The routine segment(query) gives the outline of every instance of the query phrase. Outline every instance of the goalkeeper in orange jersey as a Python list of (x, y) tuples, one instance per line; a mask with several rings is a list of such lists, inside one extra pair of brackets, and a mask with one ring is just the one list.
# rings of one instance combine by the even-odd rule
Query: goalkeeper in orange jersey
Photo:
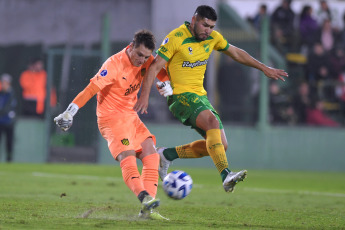
[[(146, 75), (148, 68), (153, 60), (152, 52), (155, 48), (155, 39), (152, 33), (146, 30), (141, 30), (135, 34), (132, 42), (125, 48), (121, 51), (107, 59), (98, 72), (90, 81), (86, 88), (76, 96), (65, 112), (56, 117), (54, 121), (62, 130), (67, 131), (72, 125), (73, 117), (81, 107), (82, 107), (97, 93), (97, 121), (99, 130), (102, 136), (107, 140), (109, 149), (114, 159), (120, 162), (120, 166), (122, 170), (123, 180), (129, 188), (138, 198), (143, 205), (138, 217), (156, 219), (166, 219), (154, 210), (160, 203), (159, 199), (155, 198), (157, 193), (159, 156), (155, 148), (156, 141), (155, 136), (151, 133), (140, 119), (137, 113), (133, 108), (137, 100), (137, 94)], [(139, 173), (136, 161), (136, 158), (140, 159), (143, 164), (142, 174)], [(172, 93), (171, 85), (166, 85), (165, 90), (169, 87)]]
[(277, 69), (269, 67), (255, 59), (243, 50), (234, 46), (229, 44), (225, 38), (218, 32), (214, 30), (217, 19), (217, 14), (213, 8), (205, 5), (200, 5), (196, 10), (192, 18), (191, 22), (186, 22), (179, 27), (170, 32), (165, 38), (158, 51), (154, 62), (150, 68), (147, 77), (144, 82), (140, 98), (135, 106), (135, 110), (142, 113), (147, 110), (150, 90), (156, 75), (164, 66), (167, 70), (173, 91), (173, 95), (168, 97), (168, 103), (169, 109), (176, 118), (183, 124), (194, 128), (204, 139), (195, 141), (191, 143), (171, 148), (159, 149), (158, 152), (161, 156), (159, 173), (162, 180), (166, 176), (169, 166), (174, 159), (181, 158), (197, 158), (207, 156), (211, 157), (222, 179), (223, 187), (226, 192), (232, 192), (236, 184), (241, 181), (246, 177), (247, 171), (232, 172), (229, 168), (226, 153), (228, 144), (220, 117), (207, 98), (207, 93), (203, 86), (205, 70), (210, 56), (213, 50), (219, 51), (229, 56), (239, 63), (259, 69), (269, 78), (282, 80), (289, 75), (283, 70)]

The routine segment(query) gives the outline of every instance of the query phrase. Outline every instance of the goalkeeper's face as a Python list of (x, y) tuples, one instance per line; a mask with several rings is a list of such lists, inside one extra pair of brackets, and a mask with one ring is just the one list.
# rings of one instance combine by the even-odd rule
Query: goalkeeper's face
[(145, 63), (148, 60), (152, 53), (152, 50), (151, 50), (147, 48), (142, 44), (141, 43), (138, 47), (134, 47), (134, 46), (132, 43), (129, 48), (127, 50), (127, 54), (131, 62), (134, 66), (139, 67)]

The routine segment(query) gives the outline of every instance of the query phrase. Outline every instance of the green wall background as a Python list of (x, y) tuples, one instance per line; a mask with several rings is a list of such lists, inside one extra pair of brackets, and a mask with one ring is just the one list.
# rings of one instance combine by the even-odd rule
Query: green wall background
[[(345, 129), (302, 127), (272, 127), (264, 131), (251, 127), (244, 127), (225, 125), (225, 129), (229, 144), (229, 148), (227, 154), (231, 169), (270, 169), (293, 170), (324, 171), (345, 171)], [(46, 162), (48, 157), (47, 140), (45, 124), (43, 120), (33, 119), (19, 119), (16, 126), (14, 154), (14, 161), (19, 162), (42, 163)], [(178, 123), (165, 125), (149, 123), (146, 125), (157, 138), (157, 146), (164, 146), (169, 147), (188, 143), (201, 138), (195, 131)], [(179, 159), (174, 162), (174, 167), (182, 166), (201, 167), (214, 167), (212, 160), (208, 157), (197, 159)], [(98, 163), (103, 164), (118, 164), (112, 157), (108, 149), (106, 141), (99, 137), (100, 141), (98, 159)], [(5, 157), (4, 146), (4, 136), (1, 142), (1, 154), (0, 158), (3, 163)]]

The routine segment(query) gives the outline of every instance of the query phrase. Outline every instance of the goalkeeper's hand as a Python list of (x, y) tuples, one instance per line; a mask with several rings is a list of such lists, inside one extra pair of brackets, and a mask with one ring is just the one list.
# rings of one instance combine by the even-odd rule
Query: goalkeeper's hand
[(173, 94), (173, 90), (171, 86), (170, 81), (166, 81), (164, 82), (158, 81), (156, 84), (156, 86), (160, 94), (161, 95), (165, 97), (169, 96)]
[(62, 129), (63, 131), (67, 131), (72, 125), (73, 121), (73, 117), (77, 112), (79, 108), (76, 104), (72, 103), (68, 106), (67, 110), (58, 116), (54, 118), (54, 121), (58, 127)]

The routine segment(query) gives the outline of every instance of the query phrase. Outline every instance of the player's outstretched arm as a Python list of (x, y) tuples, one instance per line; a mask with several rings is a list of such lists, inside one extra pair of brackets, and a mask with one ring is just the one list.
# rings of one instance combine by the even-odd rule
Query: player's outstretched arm
[(63, 131), (67, 131), (72, 125), (74, 116), (80, 108), (84, 106), (100, 89), (99, 90), (98, 86), (91, 82), (84, 90), (80, 92), (64, 112), (58, 116), (54, 118), (54, 121), (58, 127), (62, 129)]
[(137, 102), (133, 108), (136, 112), (140, 112), (141, 114), (146, 113), (147, 113), (148, 103), (150, 91), (155, 78), (157, 75), (167, 62), (167, 61), (158, 55), (157, 55), (151, 65), (146, 76), (143, 81), (141, 94)]
[(230, 45), (228, 49), (224, 51), (225, 54), (231, 57), (236, 61), (242, 64), (259, 69), (260, 70), (268, 77), (275, 80), (281, 79), (279, 80), (285, 81), (284, 77), (288, 77), (288, 75), (284, 70), (272, 68), (273, 67), (269, 67), (264, 64), (260, 62), (250, 55), (245, 51), (235, 46), (231, 45)]
[(54, 118), (54, 121), (58, 127), (62, 129), (63, 131), (67, 131), (72, 125), (73, 121), (73, 117), (77, 112), (79, 109), (79, 108), (76, 104), (72, 103), (71, 103), (66, 110), (61, 114)]

